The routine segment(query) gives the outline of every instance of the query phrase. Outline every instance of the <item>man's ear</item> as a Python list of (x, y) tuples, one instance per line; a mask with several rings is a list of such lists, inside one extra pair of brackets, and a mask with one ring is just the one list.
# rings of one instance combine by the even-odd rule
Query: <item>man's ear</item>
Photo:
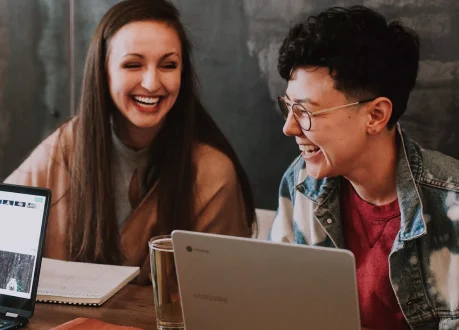
[(371, 135), (379, 134), (386, 126), (391, 117), (392, 113), (392, 103), (389, 98), (383, 97), (378, 97), (369, 104), (367, 112), (368, 116), (367, 129), (367, 133)]

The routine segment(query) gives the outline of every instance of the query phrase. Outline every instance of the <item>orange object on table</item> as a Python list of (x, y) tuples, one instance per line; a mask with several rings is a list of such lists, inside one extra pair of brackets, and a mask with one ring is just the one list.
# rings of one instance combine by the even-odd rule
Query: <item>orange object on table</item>
[(120, 326), (94, 319), (80, 317), (52, 329), (53, 330), (144, 330), (139, 328), (124, 326)]

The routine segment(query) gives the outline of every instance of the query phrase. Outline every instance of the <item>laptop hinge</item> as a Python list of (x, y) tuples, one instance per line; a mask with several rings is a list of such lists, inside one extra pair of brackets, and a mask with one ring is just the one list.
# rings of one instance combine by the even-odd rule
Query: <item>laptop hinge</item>
[(11, 317), (16, 318), (18, 317), (18, 314), (9, 312), (7, 312), (5, 316), (7, 317)]

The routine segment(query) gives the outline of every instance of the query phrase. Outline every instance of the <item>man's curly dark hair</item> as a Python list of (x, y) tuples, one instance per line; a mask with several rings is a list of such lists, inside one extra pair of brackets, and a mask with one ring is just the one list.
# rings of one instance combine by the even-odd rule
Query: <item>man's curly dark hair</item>
[(292, 70), (298, 67), (307, 66), (327, 67), (335, 81), (335, 88), (349, 96), (357, 98), (383, 96), (389, 98), (393, 105), (392, 115), (388, 123), (389, 128), (394, 126), (406, 109), (409, 96), (417, 77), (419, 61), (419, 37), (415, 32), (398, 22), (389, 23), (382, 15), (363, 6), (353, 6), (348, 8), (334, 7), (293, 26), (279, 49), (278, 70), (282, 78), (289, 81)]

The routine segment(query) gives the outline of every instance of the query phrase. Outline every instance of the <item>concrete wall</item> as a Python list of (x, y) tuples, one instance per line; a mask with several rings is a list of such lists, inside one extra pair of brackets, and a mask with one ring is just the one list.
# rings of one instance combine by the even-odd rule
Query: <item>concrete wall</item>
[(67, 32), (67, 5), (66, 1), (44, 0), (0, 0), (0, 179), (4, 179), (13, 169), (17, 167), (27, 154), (63, 120), (69, 115), (67, 59), (68, 61)]
[(452, 0), (371, 0), (364, 1), (334, 0), (245, 0), (237, 1), (215, 0), (184, 0), (177, 1), (187, 24), (199, 47), (196, 58), (203, 85), (204, 97), (209, 108), (235, 146), (252, 180), (258, 206), (275, 208), (277, 188), (282, 173), (298, 153), (296, 145), (292, 138), (283, 137), (281, 132), (282, 124), (276, 113), (276, 97), (285, 91), (285, 84), (279, 76), (277, 70), (277, 52), (292, 22), (335, 5), (349, 6), (356, 4), (362, 4), (380, 12), (390, 19), (398, 19), (418, 31), (421, 37), (421, 59), (418, 83), (411, 97), (408, 109), (402, 121), (403, 126), (411, 136), (425, 147), (438, 150), (455, 157), (459, 158), (459, 53), (459, 2)]
[[(459, 137), (455, 127), (459, 125), (459, 41), (459, 3), (455, 0), (376, 0), (356, 1), (340, 0), (174, 0), (181, 11), (183, 20), (192, 35), (196, 45), (195, 58), (202, 84), (203, 98), (210, 112), (233, 144), (251, 180), (255, 194), (257, 207), (276, 208), (278, 184), (284, 171), (298, 153), (295, 141), (282, 135), (282, 121), (278, 115), (275, 104), (276, 97), (284, 92), (285, 84), (279, 77), (276, 68), (278, 48), (292, 21), (334, 5), (363, 4), (379, 11), (391, 19), (398, 19), (417, 30), (421, 37), (422, 48), (419, 80), (402, 123), (411, 136), (427, 148), (436, 149), (459, 159)], [(8, 173), (56, 121), (49, 113), (49, 109), (61, 109), (64, 116), (77, 103), (87, 46), (98, 19), (118, 0), (69, 0), (69, 18), (66, 17), (66, 2), (58, 0), (0, 0), (0, 176)], [(74, 72), (69, 82), (65, 66), (67, 41), (65, 31), (66, 22), (70, 22), (70, 66)], [(74, 96), (74, 104), (70, 105), (68, 90)], [(21, 27), (29, 26), (22, 30), (14, 17), (21, 17)]]

